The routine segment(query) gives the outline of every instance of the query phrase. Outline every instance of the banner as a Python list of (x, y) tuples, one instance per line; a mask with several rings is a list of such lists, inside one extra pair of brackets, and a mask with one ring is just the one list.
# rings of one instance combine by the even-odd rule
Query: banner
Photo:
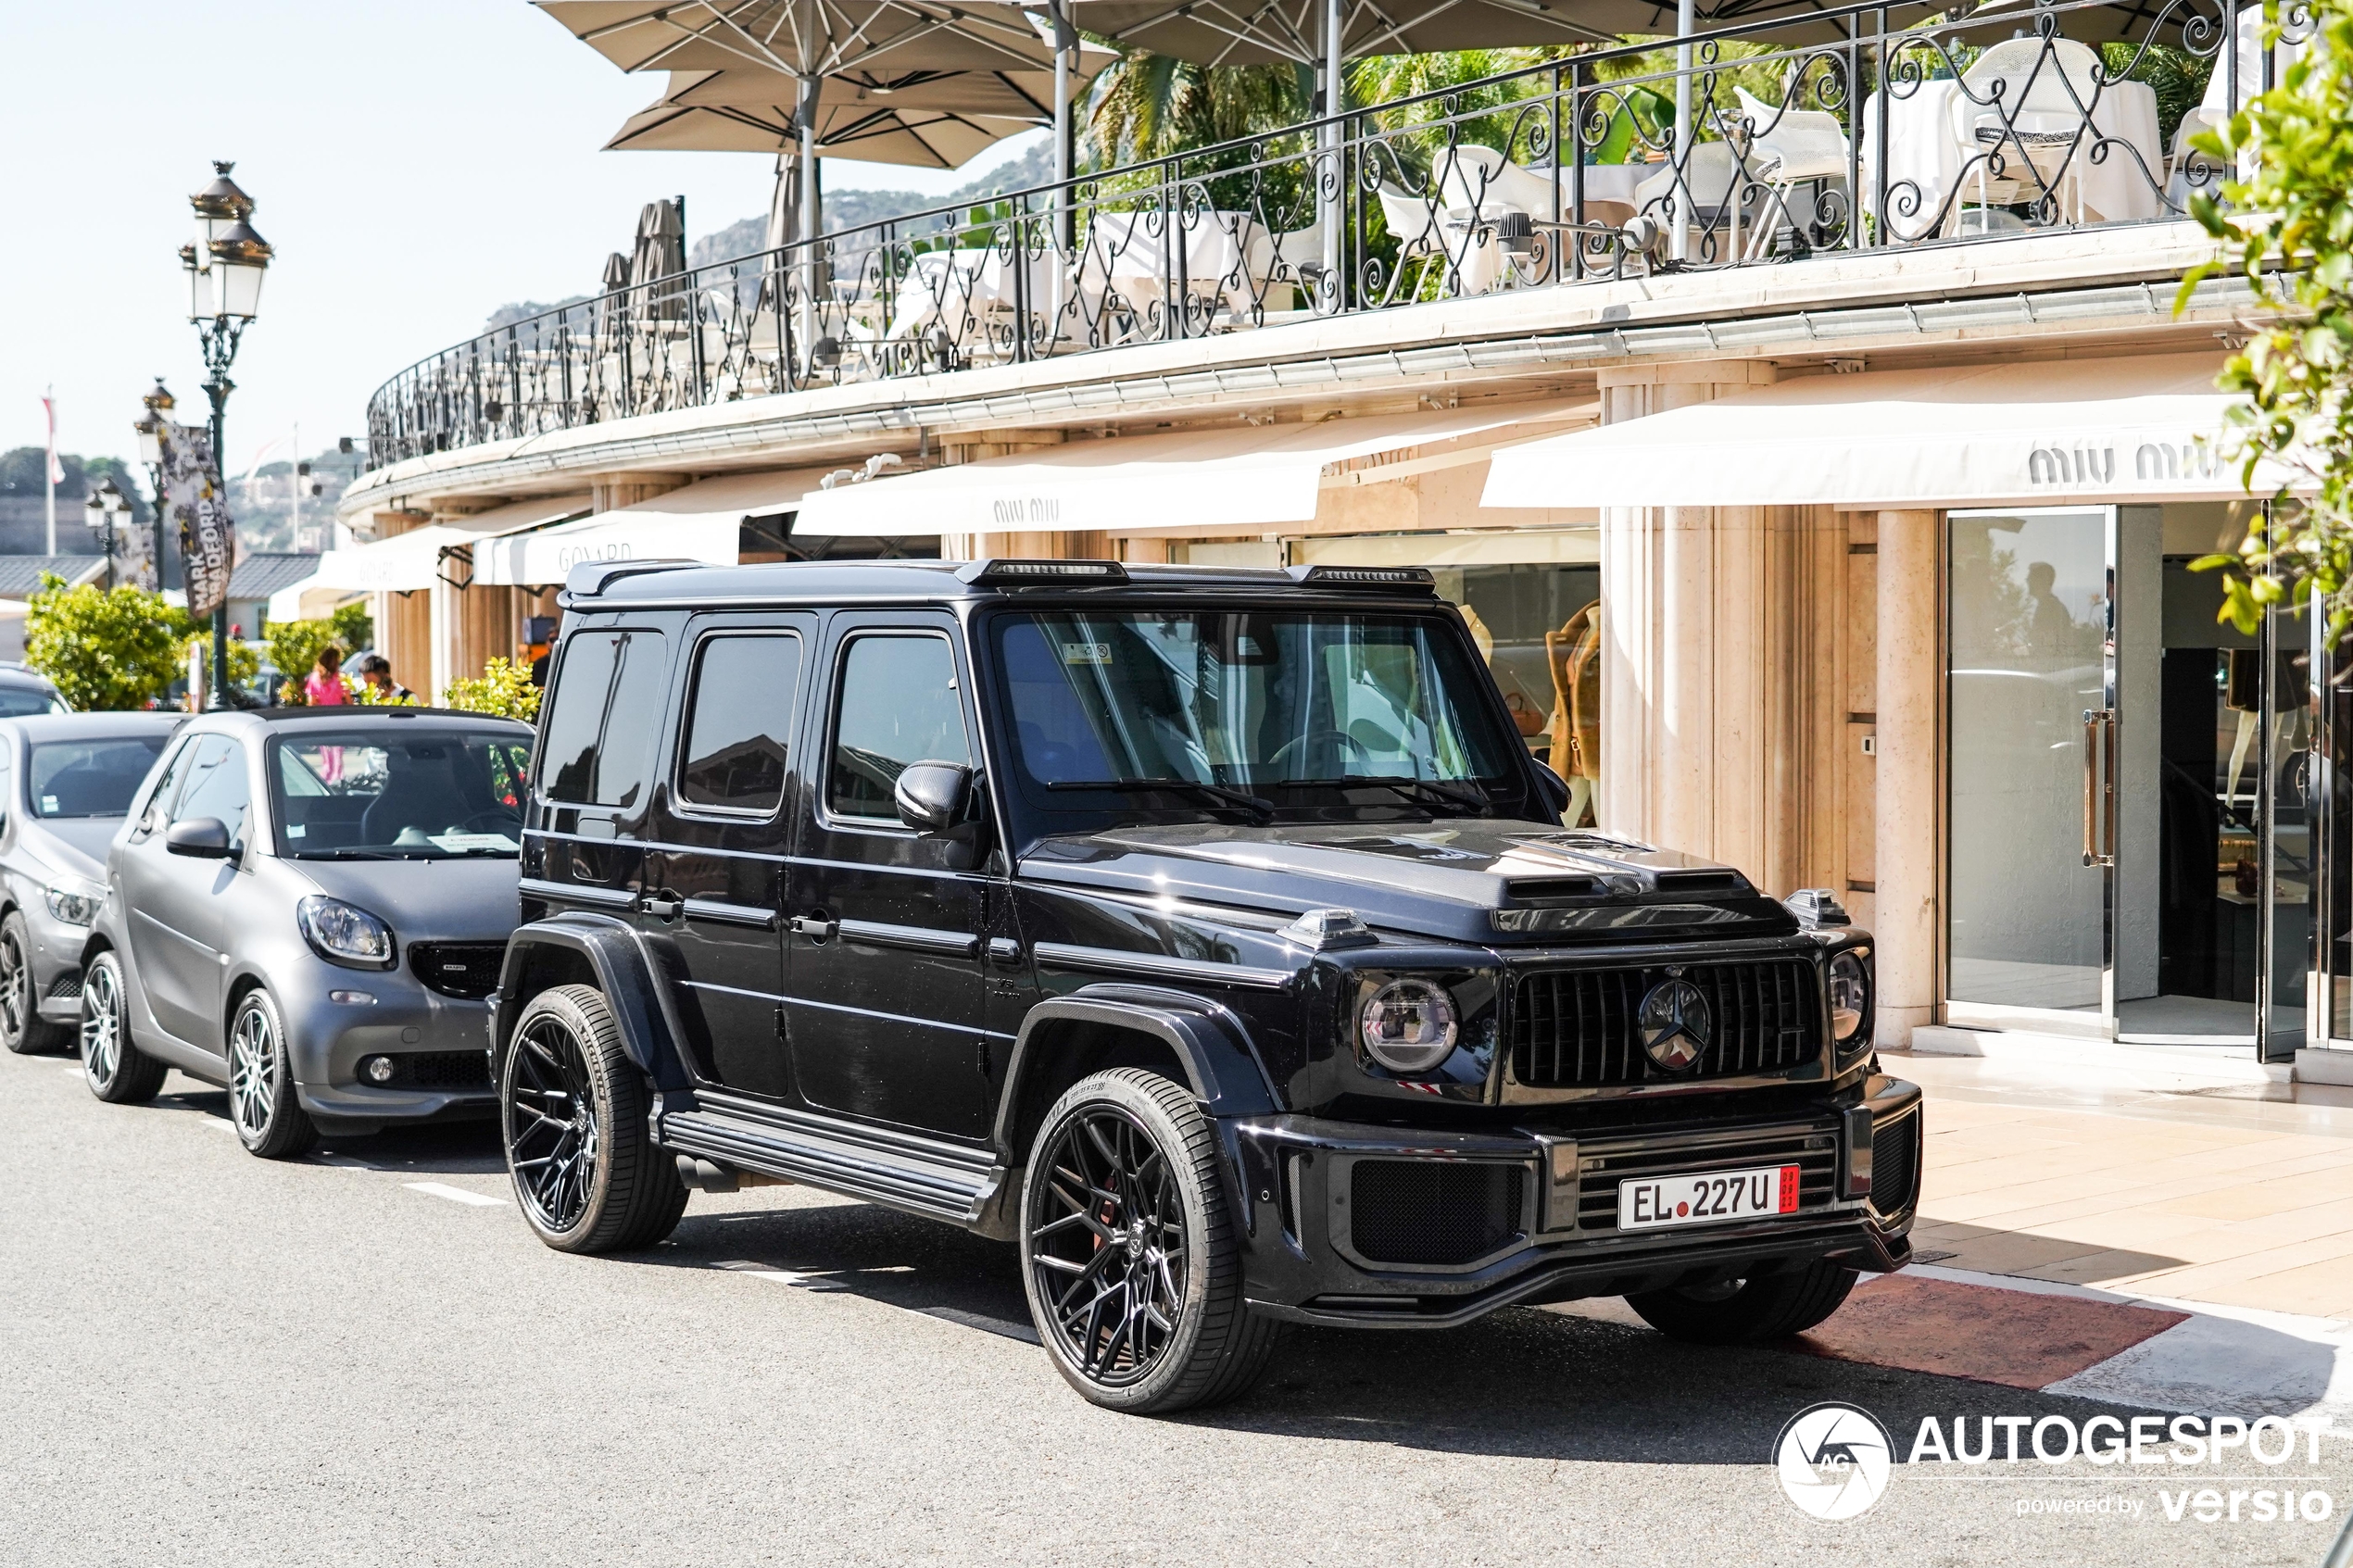
[(234, 534), (209, 431), (203, 426), (186, 426), (162, 421), (160, 433), (164, 489), (161, 500), (163, 514), (179, 531), (189, 612), (199, 620), (208, 619), (226, 600), (235, 553)]

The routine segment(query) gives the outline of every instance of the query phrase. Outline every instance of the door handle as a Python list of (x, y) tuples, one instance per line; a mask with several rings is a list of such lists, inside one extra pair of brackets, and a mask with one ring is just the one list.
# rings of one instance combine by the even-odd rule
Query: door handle
[(2114, 867), (2116, 849), (2115, 794), (2116, 751), (2116, 715), (2112, 709), (2083, 709), (2083, 773), (2082, 863), (2085, 868)]
[(792, 933), (821, 943), (832, 937), (837, 929), (837, 922), (821, 915), (793, 916), (788, 923)]
[(659, 895), (648, 895), (641, 898), (639, 906), (644, 912), (662, 921), (667, 921), (676, 918), (684, 908), (684, 900), (680, 897)]

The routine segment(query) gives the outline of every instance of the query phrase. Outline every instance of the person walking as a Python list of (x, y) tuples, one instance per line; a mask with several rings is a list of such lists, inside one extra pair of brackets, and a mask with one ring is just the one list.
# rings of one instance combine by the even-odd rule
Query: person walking
[(358, 667), (359, 675), (371, 691), (371, 699), (378, 704), (402, 704), (414, 702), (414, 692), (394, 681), (390, 660), (381, 654), (370, 654)]
[(309, 706), (332, 706), (347, 704), (351, 699), (340, 671), (345, 653), (339, 646), (330, 643), (318, 653), (314, 670), (304, 682), (305, 697)]

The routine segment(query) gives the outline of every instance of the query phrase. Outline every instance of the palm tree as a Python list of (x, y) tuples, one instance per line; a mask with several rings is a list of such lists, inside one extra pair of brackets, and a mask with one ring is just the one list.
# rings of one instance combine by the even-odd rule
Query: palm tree
[(1101, 169), (1285, 129), (1307, 118), (1313, 95), (1312, 70), (1294, 65), (1202, 66), (1141, 51), (1129, 51), (1096, 78), (1086, 119), (1089, 163)]

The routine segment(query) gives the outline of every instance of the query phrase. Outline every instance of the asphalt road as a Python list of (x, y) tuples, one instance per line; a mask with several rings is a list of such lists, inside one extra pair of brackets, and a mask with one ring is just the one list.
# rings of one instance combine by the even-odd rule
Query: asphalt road
[[(2318, 1563), (2335, 1524), (2167, 1522), (2157, 1491), (2177, 1478), (2036, 1465), (1898, 1466), (1876, 1508), (1841, 1524), (1810, 1520), (1785, 1499), (1767, 1457), (1784, 1421), (1820, 1399), (1862, 1405), (1907, 1443), (1923, 1415), (2095, 1414), (2108, 1407), (1772, 1350), (1695, 1350), (1629, 1323), (1551, 1310), (1513, 1310), (1444, 1335), (1291, 1331), (1266, 1382), (1239, 1404), (1172, 1420), (1098, 1412), (1063, 1386), (1028, 1335), (1013, 1251), (936, 1224), (789, 1187), (696, 1198), (671, 1243), (629, 1259), (572, 1259), (542, 1248), (512, 1212), (492, 1136), (482, 1127), (385, 1135), (285, 1164), (245, 1156), (226, 1125), (224, 1096), (175, 1075), (151, 1107), (99, 1105), (64, 1058), (0, 1058), (12, 1133), (0, 1146), (0, 1563)], [(2137, 1498), (2143, 1514), (2020, 1515), (2022, 1501)]]

